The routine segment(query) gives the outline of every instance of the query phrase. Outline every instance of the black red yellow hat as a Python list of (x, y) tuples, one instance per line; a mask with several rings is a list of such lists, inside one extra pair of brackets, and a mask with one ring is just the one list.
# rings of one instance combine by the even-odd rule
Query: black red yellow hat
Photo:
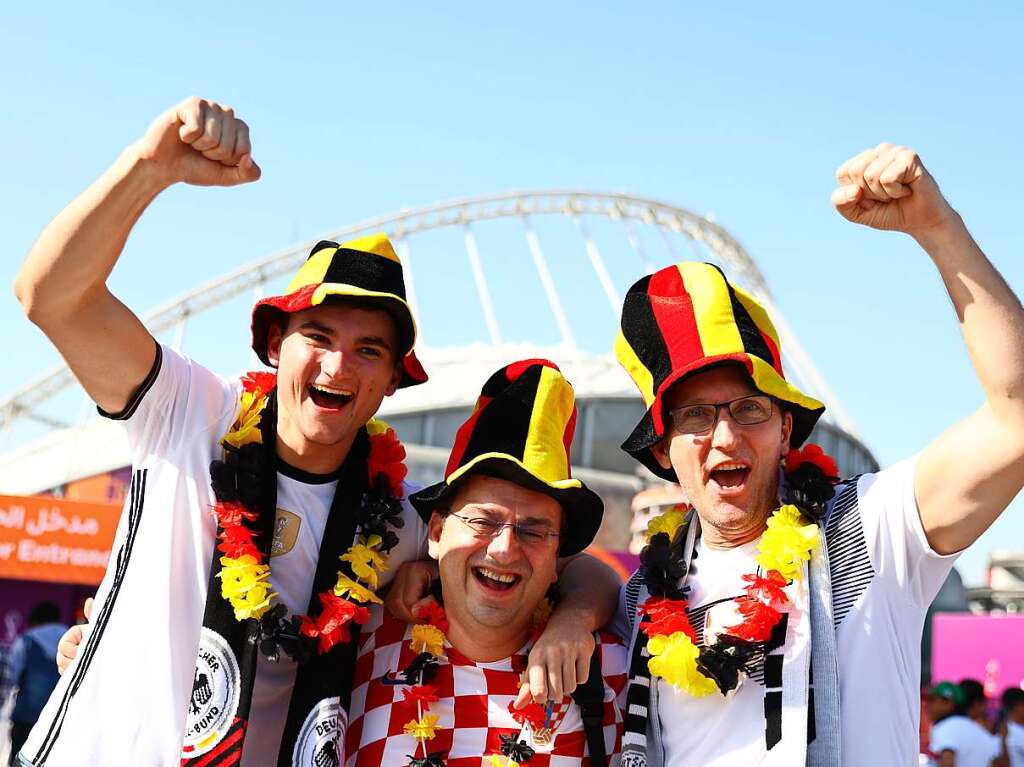
[(629, 290), (625, 298), (615, 354), (638, 388), (648, 410), (621, 448), (661, 477), (675, 482), (675, 471), (659, 466), (650, 449), (665, 436), (665, 413), (662, 397), (670, 387), (687, 376), (723, 362), (734, 362), (743, 366), (756, 389), (780, 401), (793, 416), (792, 446), (797, 447), (809, 436), (825, 405), (806, 395), (787, 381), (783, 370), (779, 337), (765, 309), (749, 294), (729, 282), (719, 268), (709, 263), (681, 262), (640, 279)]
[(385, 310), (395, 321), (402, 349), (398, 350), (403, 357), (403, 374), (398, 387), (406, 387), (425, 382), (428, 378), (413, 350), (416, 337), (416, 324), (406, 298), (402, 265), (387, 236), (381, 232), (340, 244), (322, 240), (312, 249), (309, 257), (290, 282), (284, 295), (265, 298), (256, 303), (252, 316), (252, 348), (264, 364), (271, 365), (267, 355), (268, 328), (283, 314), (298, 312), (322, 304), (330, 295), (356, 298)]
[(559, 553), (563, 556), (578, 553), (591, 543), (601, 524), (604, 506), (599, 497), (579, 480), (571, 477), (570, 454), (577, 413), (572, 386), (552, 362), (541, 359), (529, 359), (510, 364), (493, 374), (484, 385), (470, 417), (459, 429), (442, 481), (411, 495), (409, 499), (425, 521), (463, 479), (474, 474), (493, 476), (550, 496), (560, 503), (566, 515), (566, 526), (561, 532)]

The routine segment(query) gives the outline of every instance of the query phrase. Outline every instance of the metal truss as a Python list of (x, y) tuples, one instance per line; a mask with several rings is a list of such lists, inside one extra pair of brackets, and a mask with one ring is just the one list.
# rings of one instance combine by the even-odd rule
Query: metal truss
[[(266, 282), (293, 272), (305, 260), (312, 245), (320, 239), (341, 241), (374, 231), (385, 231), (394, 239), (406, 265), (411, 289), (415, 281), (407, 258), (409, 238), (422, 232), (449, 227), (463, 228), (468, 255), (492, 342), (498, 343), (501, 337), (471, 227), (474, 223), (503, 218), (521, 219), (530, 251), (565, 344), (571, 349), (575, 343), (531, 222), (532, 217), (553, 215), (571, 218), (579, 227), (589, 259), (615, 315), (622, 304), (586, 225), (586, 217), (603, 217), (622, 223), (630, 246), (647, 270), (654, 270), (635, 235), (636, 223), (659, 230), (672, 257), (679, 260), (670, 234), (683, 235), (699, 258), (703, 258), (695, 244), (700, 243), (737, 282), (771, 307), (775, 306), (766, 281), (751, 257), (725, 228), (688, 210), (653, 199), (624, 194), (570, 189), (517, 191), (459, 199), (368, 219), (263, 257), (177, 297), (145, 314), (141, 319), (154, 336), (175, 327), (180, 341), (187, 320), (244, 292), (262, 289)], [(57, 422), (36, 412), (39, 406), (75, 382), (67, 365), (59, 365), (36, 377), (0, 401), (0, 433), (18, 418), (31, 418), (55, 427)], [(829, 406), (831, 417), (845, 430), (855, 435), (855, 428), (778, 311), (773, 313), (791, 367)], [(415, 291), (410, 289), (410, 299), (415, 303)]]

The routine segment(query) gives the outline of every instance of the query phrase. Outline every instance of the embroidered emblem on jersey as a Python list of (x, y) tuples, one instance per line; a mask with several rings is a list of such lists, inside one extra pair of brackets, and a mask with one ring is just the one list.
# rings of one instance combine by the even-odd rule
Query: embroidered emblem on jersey
[(302, 522), (300, 516), (279, 507), (276, 514), (271, 550), (271, 557), (281, 556), (290, 552), (295, 545)]
[(299, 732), (293, 752), (293, 759), (292, 763), (294, 767), (339, 767), (343, 762), (343, 735), (347, 725), (347, 714), (341, 709), (339, 697), (324, 698), (310, 710)]
[(194, 758), (211, 750), (224, 738), (234, 721), (239, 702), (240, 676), (236, 659), (225, 639), (211, 629), (204, 627), (201, 636), (187, 718), (182, 753), (183, 758)]

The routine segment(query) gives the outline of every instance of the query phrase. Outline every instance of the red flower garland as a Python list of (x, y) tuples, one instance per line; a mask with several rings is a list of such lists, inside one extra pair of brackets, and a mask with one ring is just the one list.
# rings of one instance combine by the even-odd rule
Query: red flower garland
[(834, 459), (823, 451), (821, 447), (815, 444), (808, 444), (801, 449), (790, 450), (785, 457), (785, 469), (787, 473), (795, 472), (803, 463), (810, 463), (815, 465), (822, 471), (826, 478), (833, 479), (838, 479), (838, 467)]

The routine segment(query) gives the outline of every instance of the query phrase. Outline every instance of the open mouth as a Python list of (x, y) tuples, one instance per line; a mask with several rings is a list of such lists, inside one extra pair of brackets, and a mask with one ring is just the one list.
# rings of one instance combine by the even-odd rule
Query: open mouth
[(710, 472), (710, 480), (721, 490), (733, 490), (742, 488), (750, 474), (751, 470), (747, 465), (737, 463), (721, 464)]
[(352, 400), (353, 396), (352, 392), (342, 389), (334, 389), (325, 387), (321, 385), (312, 384), (308, 388), (308, 394), (310, 398), (318, 407), (330, 410), (341, 410)]
[(508, 573), (500, 573), (491, 569), (482, 567), (472, 567), (473, 576), (480, 585), (487, 589), (501, 592), (508, 591), (514, 588), (522, 579), (520, 575)]

